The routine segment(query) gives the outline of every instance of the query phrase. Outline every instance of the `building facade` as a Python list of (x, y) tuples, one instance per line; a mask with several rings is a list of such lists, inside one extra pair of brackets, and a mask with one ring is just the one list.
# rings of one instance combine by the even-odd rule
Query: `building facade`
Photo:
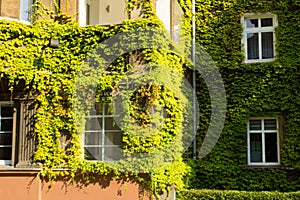
[[(37, 90), (28, 89), (28, 83), (21, 80), (14, 85), (13, 94), (10, 89), (12, 83), (4, 75), (1, 79), (1, 85), (0, 118), (1, 122), (0, 141), (0, 183), (1, 187), (0, 191), (1, 199), (40, 199), (96, 199), (100, 197), (106, 199), (152, 199), (149, 188), (133, 177), (129, 179), (120, 177), (118, 180), (108, 180), (109, 174), (105, 176), (97, 176), (95, 180), (88, 184), (83, 183), (80, 179), (76, 180), (72, 183), (62, 179), (56, 180), (54, 185), (49, 189), (50, 182), (37, 178), (42, 168), (34, 164), (33, 160), (37, 149), (37, 136), (35, 132), (36, 111), (37, 107), (35, 100), (39, 95)], [(111, 24), (121, 24), (123, 20), (133, 19), (141, 17), (141, 8), (134, 10), (129, 13), (126, 10), (126, 3), (122, 0), (107, 1), (103, 0), (89, 0), (67, 1), (63, 0), (54, 2), (51, 0), (42, 0), (45, 10), (51, 13), (63, 13), (75, 19), (83, 27), (89, 25), (96, 25), (105, 26)], [(86, 160), (103, 161), (118, 160), (118, 153), (113, 150), (120, 146), (120, 137), (116, 136), (120, 131), (115, 125), (112, 119), (113, 117), (109, 110), (109, 105), (104, 104), (100, 104), (97, 113), (91, 114), (86, 126), (83, 141), (84, 152)], [(29, 25), (35, 16), (33, 14), (36, 10), (32, 7), (36, 2), (32, 0), (4, 0), (0, 2), (0, 12), (1, 20), (8, 21), (16, 21), (16, 26), (18, 26), (18, 22)], [(157, 11), (157, 14), (163, 22), (169, 33), (175, 38), (179, 30), (179, 23), (180, 11), (178, 3), (173, 1), (154, 1), (154, 6)], [(43, 56), (58, 47), (57, 41), (50, 38), (49, 44), (42, 48), (41, 54)], [(62, 149), (67, 149), (68, 141), (62, 134), (59, 138), (59, 143)], [(15, 38), (9, 39), (2, 38), (3, 41), (13, 42)], [(29, 44), (23, 44), (20, 49), (27, 49)], [(35, 73), (46, 73), (42, 69)], [(92, 122), (100, 120), (99, 124)], [(22, 61), (19, 65), (26, 65)], [(163, 198), (175, 198), (171, 196)], [(3, 28), (2, 32), (6, 32)]]

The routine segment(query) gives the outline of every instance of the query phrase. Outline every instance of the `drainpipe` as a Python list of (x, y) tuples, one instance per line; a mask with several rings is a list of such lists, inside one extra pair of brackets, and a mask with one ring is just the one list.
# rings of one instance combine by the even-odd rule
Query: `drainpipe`
[(196, 68), (195, 70), (196, 62), (196, 44), (195, 35), (196, 31), (195, 16), (195, 0), (192, 0), (192, 50), (191, 54), (193, 65), (193, 77), (192, 75), (193, 81), (193, 122), (193, 159), (196, 159), (197, 155), (197, 143), (196, 139), (197, 131), (197, 114), (196, 103), (197, 99), (196, 94)]

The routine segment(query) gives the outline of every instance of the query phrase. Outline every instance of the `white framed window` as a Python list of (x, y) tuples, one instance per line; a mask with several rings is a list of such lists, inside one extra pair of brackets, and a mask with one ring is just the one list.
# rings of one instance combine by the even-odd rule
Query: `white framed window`
[(85, 131), (83, 135), (84, 157), (88, 160), (92, 160), (97, 161), (95, 160), (108, 161), (116, 161), (121, 159), (122, 155), (122, 151), (120, 147), (122, 134), (120, 129), (115, 121), (116, 115), (113, 115), (112, 111), (112, 107), (110, 103), (96, 103), (95, 108), (91, 112), (89, 116), (86, 116), (86, 120)]
[(180, 31), (181, 27), (180, 26), (181, 22), (181, 18), (183, 18), (184, 13), (181, 7), (178, 2), (179, 1), (173, 0), (155, 0), (155, 4), (156, 14), (160, 20), (164, 23), (165, 27), (174, 41), (178, 43), (180, 38)]
[(248, 13), (243, 16), (241, 20), (243, 27), (243, 37), (242, 42), (244, 45), (245, 63), (258, 62), (264, 62), (273, 61), (275, 57), (276, 50), (275, 49), (275, 28), (278, 24), (277, 19), (277, 15), (269, 13), (263, 14), (258, 14)]
[(250, 118), (247, 128), (247, 133), (248, 165), (279, 165), (280, 161), (279, 141), (278, 120), (277, 118)]
[(34, 2), (34, 0), (20, 0), (20, 20), (29, 21), (30, 21), (32, 13), (32, 6)]
[(14, 139), (13, 132), (13, 127), (14, 113), (12, 104), (8, 102), (0, 102), (0, 165), (11, 165), (12, 163), (13, 145), (13, 137)]

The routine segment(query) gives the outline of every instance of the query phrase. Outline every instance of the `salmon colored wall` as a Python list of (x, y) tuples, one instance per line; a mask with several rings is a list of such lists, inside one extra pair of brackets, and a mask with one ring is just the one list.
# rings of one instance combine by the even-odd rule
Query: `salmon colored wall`
[(0, 199), (3, 200), (75, 200), (144, 200), (151, 200), (150, 193), (140, 184), (135, 181), (127, 182), (120, 180), (118, 181), (109, 179), (111, 178), (107, 176), (98, 176), (95, 181), (87, 185), (78, 180), (73, 183), (67, 180), (61, 180), (51, 183), (47, 182), (43, 182), (38, 178), (36, 176), (37, 172), (33, 173), (29, 171), (18, 171), (14, 172), (0, 171)]

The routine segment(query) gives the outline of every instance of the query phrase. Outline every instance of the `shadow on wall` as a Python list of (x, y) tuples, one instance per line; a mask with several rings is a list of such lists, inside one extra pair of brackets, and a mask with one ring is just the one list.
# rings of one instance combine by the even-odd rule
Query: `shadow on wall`
[(5, 170), (0, 171), (0, 191), (1, 199), (10, 200), (20, 199), (25, 200), (68, 200), (88, 200), (103, 199), (126, 200), (124, 199), (133, 200), (151, 200), (151, 194), (147, 188), (134, 177), (128, 177), (122, 176), (117, 180), (112, 180), (113, 175), (105, 175), (101, 176), (97, 175), (88, 183), (84, 181), (84, 177), (76, 177), (73, 182), (69, 177), (63, 177), (59, 178), (54, 181), (41, 180), (37, 176), (38, 171), (14, 171), (12, 170), (9, 172)]

